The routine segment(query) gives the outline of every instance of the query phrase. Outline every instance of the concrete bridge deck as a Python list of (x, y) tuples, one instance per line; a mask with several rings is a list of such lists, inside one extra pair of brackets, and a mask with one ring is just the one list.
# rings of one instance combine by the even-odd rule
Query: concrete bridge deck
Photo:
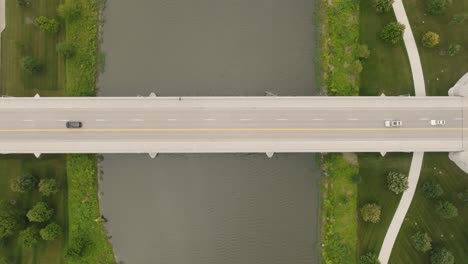
[[(0, 153), (200, 153), (281, 152), (360, 152), (425, 151), (446, 152), (463, 151), (463, 97), (399, 97), (116, 97), (44, 98), (0, 98)], [(388, 119), (397, 119), (403, 122), (402, 128), (384, 128), (384, 121)], [(83, 129), (67, 129), (64, 124), (68, 120), (83, 121)], [(448, 123), (444, 126), (436, 127), (430, 125), (430, 119), (444, 119)]]

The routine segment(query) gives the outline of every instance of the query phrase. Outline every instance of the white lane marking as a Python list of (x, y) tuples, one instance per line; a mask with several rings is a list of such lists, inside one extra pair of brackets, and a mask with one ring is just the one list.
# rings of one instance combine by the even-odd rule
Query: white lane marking
[(429, 118), (421, 118), (418, 120), (429, 120)]
[(178, 119), (166, 119), (169, 121), (176, 121)]
[(140, 119), (134, 118), (135, 119), (131, 119), (131, 121), (136, 122), (142, 122), (143, 120), (144, 119)]
[(97, 119), (94, 121), (101, 122), (105, 121), (105, 119)]
[(65, 122), (69, 120), (62, 119), (60, 120), (56, 120), (59, 122)]
[(324, 119), (320, 118), (313, 118), (312, 120), (316, 121), (320, 121)]
[(359, 119), (357, 118), (348, 118), (347, 120), (353, 121), (357, 121)]
[(207, 121), (214, 121), (216, 119), (209, 118), (207, 118), (203, 120)]
[(289, 119), (283, 118), (279, 118), (275, 120), (279, 121), (286, 121)]
[(242, 118), (244, 119), (240, 119), (240, 121), (250, 121), (253, 119), (247, 118)]
[(22, 120), (25, 122), (32, 122), (33, 120), (28, 119), (26, 120)]
[(463, 118), (459, 117), (455, 118), (452, 120), (463, 120)]

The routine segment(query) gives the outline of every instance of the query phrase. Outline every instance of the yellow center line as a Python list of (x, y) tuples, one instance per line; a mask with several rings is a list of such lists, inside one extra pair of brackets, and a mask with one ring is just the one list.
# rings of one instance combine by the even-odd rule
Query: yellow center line
[(76, 129), (56, 128), (34, 129), (36, 128), (28, 129), (0, 129), (0, 133), (17, 132), (272, 132), (279, 131), (277, 132), (286, 131), (338, 131), (386, 131), (390, 132), (407, 131), (459, 131), (464, 129), (462, 128), (442, 128), (437, 128), (86, 128)]

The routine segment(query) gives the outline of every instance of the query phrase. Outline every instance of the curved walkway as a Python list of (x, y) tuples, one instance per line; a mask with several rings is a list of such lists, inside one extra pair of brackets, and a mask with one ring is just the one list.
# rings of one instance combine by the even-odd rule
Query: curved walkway
[[(415, 193), (421, 170), (424, 152), (414, 152), (408, 177), (409, 187), (403, 194), (394, 215), (383, 242), (378, 258), (382, 264), (387, 264), (391, 255), (392, 250), (398, 234), (407, 212), (410, 206)], [(415, 93), (416, 96), (424, 96), (426, 95), (424, 78), (421, 61), (416, 43), (402, 0), (395, 0), (393, 4), (393, 8), (397, 21), (405, 26), (405, 29), (403, 38), (410, 64), (413, 78)]]

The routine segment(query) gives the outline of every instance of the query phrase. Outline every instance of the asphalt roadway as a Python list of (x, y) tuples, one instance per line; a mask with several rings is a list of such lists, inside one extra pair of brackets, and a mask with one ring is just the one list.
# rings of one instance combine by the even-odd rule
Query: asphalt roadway
[[(269, 152), (322, 152), (347, 151), (358, 152), (419, 151), (458, 151), (463, 149), (463, 100), (459, 97), (272, 97), (184, 97), (100, 98), (3, 98), (0, 102), (0, 151), (5, 153), (150, 153)], [(385, 128), (384, 120), (401, 120), (404, 124), (398, 128)], [(78, 129), (65, 128), (65, 123), (70, 120), (83, 122), (83, 127)], [(446, 120), (446, 126), (430, 126), (431, 119)]]

